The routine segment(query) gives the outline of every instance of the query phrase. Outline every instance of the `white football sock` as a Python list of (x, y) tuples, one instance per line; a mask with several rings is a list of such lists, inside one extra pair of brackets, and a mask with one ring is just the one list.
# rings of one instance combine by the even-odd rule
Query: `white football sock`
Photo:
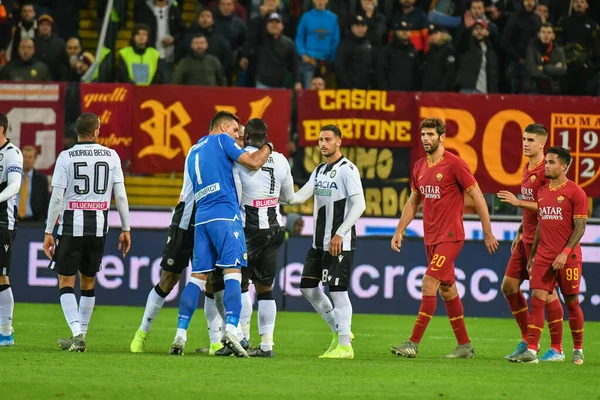
[(152, 288), (148, 296), (142, 321), (140, 328), (144, 333), (149, 333), (154, 320), (157, 316), (163, 306), (165, 302), (165, 298), (160, 296), (157, 292), (156, 288)]
[(333, 300), (335, 320), (337, 324), (337, 329), (339, 337), (339, 344), (347, 346), (351, 345), (350, 337), (352, 314), (353, 309), (347, 291), (334, 291), (336, 292), (329, 292)]
[(219, 343), (223, 335), (222, 329), (223, 321), (218, 311), (216, 306), (216, 302), (214, 298), (205, 297), (204, 310), (205, 315), (207, 321), (210, 344)]
[(273, 344), (273, 336), (276, 317), (277, 310), (275, 300), (258, 300), (258, 327), (261, 338), (260, 348), (265, 351), (269, 351), (272, 350)]
[(61, 305), (66, 320), (68, 324), (71, 329), (73, 337), (80, 335), (82, 333), (78, 313), (78, 307), (76, 298), (74, 293), (65, 293), (60, 296)]
[(89, 324), (93, 311), (95, 303), (95, 296), (91, 297), (85, 296), (80, 296), (80, 302), (79, 306), (78, 315), (81, 327), (81, 333), (85, 336), (87, 332)]
[(11, 286), (1, 292), (0, 293), (0, 334), (4, 336), (9, 336), (12, 332), (11, 328), (12, 326), (12, 322), (14, 306), (14, 299)]
[(333, 306), (331, 302), (327, 296), (318, 288), (301, 288), (301, 291), (305, 298), (310, 302), (313, 307), (321, 316), (329, 326), (332, 332), (337, 332), (335, 317), (333, 310)]
[(219, 314), (221, 316), (222, 322), (222, 331), (224, 334), (225, 330), (226, 320), (226, 316), (224, 304), (224, 290), (223, 290), (213, 293), (213, 295), (215, 300), (215, 304)]
[(242, 293), (242, 307), (240, 315), (240, 325), (242, 332), (243, 337), (250, 341), (250, 334), (251, 320), (253, 309), (252, 301), (251, 299), (250, 292), (246, 291), (248, 292)]

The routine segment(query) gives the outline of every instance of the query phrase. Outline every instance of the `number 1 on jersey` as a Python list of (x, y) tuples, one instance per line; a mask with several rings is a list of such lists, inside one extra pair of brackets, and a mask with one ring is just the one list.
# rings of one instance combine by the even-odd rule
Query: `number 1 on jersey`
[(201, 173), (200, 169), (199, 156), (197, 153), (195, 156), (195, 171), (197, 179), (197, 182), (200, 186), (202, 183)]

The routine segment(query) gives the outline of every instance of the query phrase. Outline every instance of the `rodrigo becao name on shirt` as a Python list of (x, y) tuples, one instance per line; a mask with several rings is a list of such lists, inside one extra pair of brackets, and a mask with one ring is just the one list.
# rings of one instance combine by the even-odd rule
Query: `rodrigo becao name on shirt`
[(68, 151), (69, 157), (110, 157), (112, 154), (110, 150), (108, 149), (77, 149)]

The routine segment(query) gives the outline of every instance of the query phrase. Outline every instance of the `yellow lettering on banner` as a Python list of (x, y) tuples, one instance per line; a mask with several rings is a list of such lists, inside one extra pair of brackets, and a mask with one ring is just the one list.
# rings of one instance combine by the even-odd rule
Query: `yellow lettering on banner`
[(342, 139), (355, 140), (365, 139), (371, 141), (378, 141), (410, 143), (411, 139), (411, 127), (412, 125), (410, 121), (390, 121), (375, 119), (361, 119), (343, 118), (339, 119), (302, 120), (304, 131), (304, 137), (307, 142), (314, 142), (318, 141), (320, 130), (324, 125), (334, 124), (338, 126), (342, 132)]
[(107, 109), (105, 109), (99, 118), (100, 120), (100, 124), (102, 125), (106, 125), (110, 123), (112, 115), (112, 112)]
[[(260, 99), (249, 103), (250, 107), (250, 114), (248, 119), (258, 118), (262, 118), (264, 114), (273, 101), (272, 97), (266, 96)], [(214, 107), (216, 112), (221, 111), (227, 111), (236, 114), (237, 112), (237, 107), (230, 105), (215, 105)]]
[(339, 90), (326, 90), (318, 91), (320, 109), (324, 111), (345, 110), (358, 110), (392, 112), (396, 111), (396, 105), (392, 103), (388, 103), (387, 96), (387, 92), (383, 91), (354, 89), (355, 90), (341, 89)]
[(482, 142), (482, 156), (483, 162), (490, 176), (498, 182), (508, 186), (516, 186), (520, 185), (522, 177), (522, 172), (528, 161), (523, 155), (520, 167), (513, 173), (507, 172), (503, 166), (501, 152), (501, 146), (504, 127), (510, 122), (518, 122), (522, 133), (527, 126), (536, 122), (527, 114), (518, 110), (503, 110), (494, 115), (489, 121), (484, 132)]
[(476, 123), (472, 114), (467, 111), (459, 109), (452, 109), (429, 107), (421, 107), (420, 112), (421, 119), (437, 117), (441, 119), (445, 124), (448, 119), (456, 122), (458, 129), (457, 135), (453, 137), (446, 137), (443, 147), (456, 150), (460, 158), (464, 160), (469, 167), (470, 171), (474, 174), (478, 166), (478, 158), (477, 153), (473, 147), (467, 144), (474, 137), (476, 130)]
[[(192, 120), (182, 103), (178, 101), (166, 108), (161, 102), (154, 100), (148, 100), (140, 105), (141, 110), (150, 109), (154, 115), (140, 124), (140, 129), (147, 133), (151, 138), (153, 143), (140, 151), (137, 158), (141, 158), (151, 155), (158, 155), (171, 160), (174, 158), (183, 150), (184, 156), (188, 152), (192, 145), (190, 137), (185, 128)], [(180, 147), (174, 148), (173, 137), (179, 141)], [(177, 121), (176, 125), (173, 121)]]
[(128, 90), (124, 87), (117, 87), (110, 93), (86, 93), (83, 99), (84, 109), (89, 108), (92, 104), (97, 103), (120, 103), (125, 102), (126, 97)]

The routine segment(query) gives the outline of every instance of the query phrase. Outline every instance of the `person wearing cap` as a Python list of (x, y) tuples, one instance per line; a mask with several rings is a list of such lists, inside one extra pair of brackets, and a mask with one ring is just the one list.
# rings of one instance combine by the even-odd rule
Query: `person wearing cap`
[(561, 94), (561, 80), (567, 73), (567, 63), (564, 51), (554, 40), (554, 33), (553, 26), (548, 23), (543, 23), (538, 34), (537, 38), (531, 40), (527, 49), (525, 60), (525, 67), (527, 76), (523, 84), (524, 93), (533, 94)]
[(276, 88), (282, 88), (286, 87), (286, 81), (288, 74), (292, 74), (294, 81), (294, 87), (296, 91), (302, 89), (301, 80), (301, 76), (298, 63), (298, 58), (296, 54), (296, 48), (292, 39), (282, 34), (283, 30), (283, 21), (281, 15), (277, 13), (271, 13), (266, 19), (266, 32), (260, 37), (256, 39), (257, 43), (249, 43), (241, 50), (240, 68), (244, 71), (248, 69), (250, 60), (254, 60), (256, 64), (256, 87), (261, 89)]
[(429, 50), (425, 56), (423, 68), (423, 79), (421, 89), (422, 91), (439, 92), (448, 92), (453, 91), (454, 83), (456, 76), (456, 67), (457, 65), (455, 52), (450, 35), (442, 28), (432, 24), (429, 29)]
[(535, 12), (536, 0), (522, 0), (522, 6), (520, 10), (509, 18), (503, 31), (502, 40), (505, 50), (510, 58), (510, 62), (507, 74), (510, 84), (510, 89), (511, 93), (522, 93), (522, 83), (526, 74), (524, 65), (526, 49), (530, 41), (536, 37), (542, 23), (539, 15)]
[(394, 26), (402, 21), (406, 21), (411, 27), (410, 40), (418, 52), (424, 52), (427, 50), (428, 40), (428, 27), (430, 23), (426, 14), (420, 7), (415, 7), (415, 0), (399, 0), (401, 7), (401, 9), (395, 12), (391, 20), (391, 30), (395, 30)]
[(326, 9), (328, 0), (313, 0), (314, 8), (303, 14), (298, 25), (295, 43), (298, 55), (301, 57), (300, 71), (301, 70), (304, 88), (310, 88), (310, 83), (318, 68), (326, 69), (327, 64), (335, 60), (337, 48), (340, 41), (340, 28), (338, 24), (338, 17), (332, 12)]
[(65, 41), (53, 32), (53, 26), (54, 20), (50, 15), (44, 14), (38, 18), (38, 29), (36, 37), (33, 39), (35, 47), (35, 54), (37, 59), (45, 63), (48, 67), (52, 76), (53, 80), (60, 80), (60, 66), (65, 49)]
[(149, 33), (150, 29), (147, 25), (141, 24), (135, 24), (132, 30), (132, 34), (131, 45), (120, 50), (118, 77), (119, 82), (132, 83), (136, 85), (145, 86), (152, 84), (163, 83), (162, 62), (160, 58), (160, 52), (154, 48), (149, 46)]
[(472, 35), (461, 41), (457, 49), (458, 57), (458, 72), (455, 86), (463, 93), (497, 93), (499, 90), (499, 63), (497, 54), (489, 39), (488, 23), (482, 19), (476, 21), (472, 31)]
[(35, 52), (35, 47), (32, 39), (24, 38), (19, 41), (18, 57), (8, 62), (0, 71), (0, 80), (15, 81), (51, 81), (52, 77), (46, 65), (42, 62), (36, 60), (34, 56)]
[(95, 56), (89, 52), (84, 52), (78, 56), (75, 61), (70, 64), (70, 68), (68, 70), (64, 71), (60, 78), (61, 81), (74, 82), (80, 82), (83, 76), (93, 64), (95, 60)]
[(187, 57), (180, 61), (177, 66), (173, 77), (172, 84), (179, 85), (218, 86), (227, 86), (227, 80), (223, 68), (219, 60), (214, 56), (207, 52), (209, 45), (206, 37), (202, 33), (197, 33), (193, 38), (190, 45), (191, 50)]
[(357, 14), (362, 16), (367, 26), (367, 37), (374, 49), (380, 49), (387, 40), (387, 33), (386, 18), (384, 14), (377, 9), (378, 4), (378, 0), (360, 0), (360, 8)]
[(409, 91), (418, 90), (420, 81), (421, 58), (411, 39), (411, 34), (412, 26), (405, 20), (399, 20), (392, 25), (393, 33), (392, 42), (384, 47), (380, 54), (377, 66), (377, 75), (378, 87), (380, 90), (401, 91)]
[(363, 16), (357, 14), (351, 23), (351, 33), (343, 39), (337, 50), (335, 65), (336, 76), (338, 88), (343, 89), (371, 89), (374, 72), (374, 57), (371, 44), (367, 38), (367, 27)]

